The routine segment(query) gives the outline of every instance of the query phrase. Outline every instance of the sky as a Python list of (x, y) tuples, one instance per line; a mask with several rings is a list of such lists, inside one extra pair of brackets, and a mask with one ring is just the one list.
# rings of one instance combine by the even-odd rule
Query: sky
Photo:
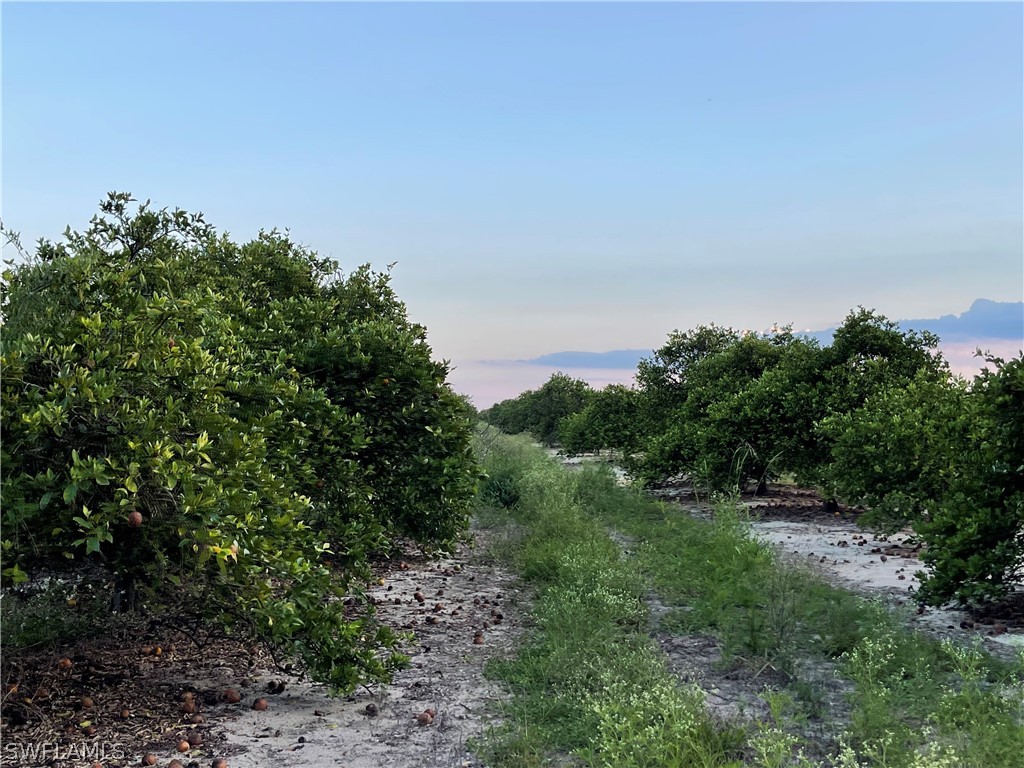
[(28, 243), (85, 227), (108, 190), (128, 191), (157, 205), (203, 212), (207, 221), (241, 241), (274, 226), (346, 268), (394, 263), (393, 283), (414, 321), (425, 324), (435, 356), (453, 361), (452, 383), (483, 406), (547, 378), (479, 361), (524, 359), (564, 350), (657, 348), (671, 331), (711, 322), (756, 330), (776, 323), (811, 329), (831, 327), (861, 304), (895, 319), (961, 313), (979, 296), (1003, 302), (1024, 300), (1024, 8), (1018, 3), (560, 3), (67, 4), (2, 2), (2, 219)]

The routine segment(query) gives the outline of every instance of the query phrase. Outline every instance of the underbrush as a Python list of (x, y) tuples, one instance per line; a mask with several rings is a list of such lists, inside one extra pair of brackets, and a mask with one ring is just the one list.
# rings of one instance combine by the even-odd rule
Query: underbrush
[[(878, 768), (1001, 767), (1018, 765), (1024, 750), (1024, 664), (997, 661), (981, 650), (942, 644), (906, 628), (902, 618), (880, 604), (827, 585), (807, 569), (782, 563), (771, 547), (750, 537), (748, 523), (733, 500), (720, 500), (708, 522), (619, 486), (607, 467), (591, 466), (567, 473), (526, 441), (490, 433), (483, 459), (489, 477), (481, 490), (479, 515), (491, 524), (516, 530), (502, 553), (538, 591), (535, 634), (513, 661), (494, 665), (491, 672), (509, 686), (515, 695), (505, 714), (507, 726), (486, 744), (496, 765), (544, 765), (552, 753), (573, 753), (587, 766), (874, 766)], [(714, 722), (707, 716), (700, 689), (678, 685), (649, 639), (643, 595), (649, 584), (672, 609), (659, 627), (674, 634), (710, 633), (720, 638), (725, 663), (736, 670), (774, 668), (789, 690), (764, 693), (773, 717), (746, 729)], [(798, 721), (832, 715), (814, 680), (800, 678), (808, 658), (832, 665), (851, 690), (843, 722), (834, 723), (836, 740), (827, 745), (804, 743)], [(611, 527), (635, 542), (635, 557), (624, 557), (604, 531)], [(813, 764), (803, 753), (821, 755)]]
[(31, 594), (20, 594), (5, 590), (0, 597), (0, 645), (6, 652), (48, 650), (70, 642), (101, 633), (104, 619), (108, 629), (111, 622), (128, 619), (109, 615), (109, 600), (108, 596), (80, 596), (66, 584), (54, 580), (45, 587)]
[[(657, 766), (736, 766), (744, 738), (739, 730), (715, 725), (705, 711), (702, 692), (697, 687), (678, 685), (648, 636), (643, 580), (634, 563), (624, 559), (598, 523), (579, 506), (578, 480), (519, 439), (494, 436), (483, 458), (489, 477), (482, 488), (480, 517), (491, 526), (511, 525), (522, 531), (501, 553), (538, 591), (533, 613), (535, 631), (513, 660), (493, 663), (488, 672), (508, 686), (514, 696), (501, 713), (506, 724), (479, 747), (493, 765), (524, 767), (545, 764), (552, 753), (573, 754), (583, 765), (622, 768)], [(515, 498), (510, 506), (500, 501)]]

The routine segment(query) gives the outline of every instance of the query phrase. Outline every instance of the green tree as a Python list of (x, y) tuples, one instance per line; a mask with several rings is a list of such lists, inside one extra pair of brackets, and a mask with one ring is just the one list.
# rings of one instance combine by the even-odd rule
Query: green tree
[(677, 377), (656, 380), (658, 387), (667, 386), (674, 391), (667, 395), (648, 390), (653, 401), (664, 403), (676, 397), (679, 401), (665, 419), (663, 429), (648, 442), (639, 474), (650, 482), (684, 472), (715, 490), (744, 486), (749, 479), (756, 479), (762, 491), (772, 462), (772, 454), (761, 446), (767, 436), (757, 430), (765, 415), (745, 408), (748, 389), (764, 375), (778, 365), (790, 347), (799, 343), (787, 329), (778, 333), (733, 335), (701, 329), (694, 337), (712, 339), (714, 346), (703, 344), (699, 347), (700, 356), (692, 357)]
[(651, 427), (635, 473), (649, 482), (684, 473), (716, 490), (742, 488), (753, 479), (761, 492), (772, 477), (784, 471), (795, 472), (801, 481), (828, 487), (834, 436), (818, 427), (828, 417), (859, 409), (871, 394), (886, 387), (907, 384), (920, 370), (941, 377), (945, 365), (934, 351), (937, 340), (933, 335), (901, 331), (897, 325), (867, 309), (851, 312), (827, 348), (814, 342), (794, 336), (788, 327), (772, 334), (740, 334), (710, 325), (685, 334), (675, 332), (653, 361), (643, 363), (638, 376)]
[(555, 445), (559, 438), (559, 426), (563, 419), (584, 409), (595, 393), (586, 382), (580, 379), (574, 379), (561, 372), (557, 372), (537, 390), (527, 390), (515, 398), (500, 402), (479, 414), (483, 420), (510, 434), (528, 432), (545, 445)]
[(971, 423), (968, 406), (970, 391), (966, 380), (937, 376), (921, 370), (910, 383), (886, 386), (869, 396), (862, 407), (830, 416), (822, 422), (822, 430), (832, 441), (831, 488), (839, 498), (869, 509), (862, 519), (864, 523), (891, 531), (919, 521), (948, 496), (966, 470), (971, 451)]
[(671, 332), (665, 344), (653, 353), (651, 358), (642, 359), (638, 365), (637, 378), (638, 389), (643, 393), (649, 420), (658, 423), (665, 421), (674, 410), (686, 402), (689, 389), (691, 371), (700, 366), (708, 359), (717, 355), (740, 340), (740, 334), (733, 329), (712, 324), (683, 332), (676, 330)]
[(969, 432), (962, 469), (955, 474), (949, 491), (933, 511), (920, 517), (915, 527), (927, 545), (922, 556), (929, 571), (922, 580), (920, 599), (935, 605), (954, 598), (962, 603), (975, 603), (1004, 598), (1019, 584), (1024, 557), (1024, 354), (1008, 361), (989, 356), (993, 369), (986, 368), (975, 380), (967, 399)]
[(341, 596), (360, 598), (368, 554), (387, 545), (387, 534), (400, 531), (428, 543), (444, 543), (463, 525), (478, 471), (468, 449), (469, 415), (444, 382), (445, 365), (431, 363), (422, 330), (406, 321), (403, 307), (387, 289), (387, 278), (364, 269), (345, 279), (334, 266), (272, 231), (241, 247), (218, 235), (196, 214), (130, 208), (130, 196), (112, 193), (86, 232), (66, 231), (64, 243), (41, 242), (33, 259), (4, 273), (2, 412), (3, 574), (17, 580), (35, 568), (61, 562), (90, 563), (111, 574), (114, 609), (158, 611), (184, 589), (190, 606), (236, 631), (252, 633), (301, 659), (314, 676), (340, 689), (387, 676), (399, 661), (390, 631), (376, 623), (367, 600), (355, 615), (346, 615)]
[(639, 394), (636, 390), (619, 384), (612, 384), (596, 392), (582, 410), (564, 418), (559, 425), (560, 442), (563, 448), (570, 453), (590, 452), (608, 448), (622, 451), (627, 454), (634, 452), (642, 442), (641, 409)]

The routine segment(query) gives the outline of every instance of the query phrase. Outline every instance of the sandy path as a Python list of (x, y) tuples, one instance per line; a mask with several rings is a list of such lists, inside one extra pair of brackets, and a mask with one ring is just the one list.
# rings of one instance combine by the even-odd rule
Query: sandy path
[[(270, 706), (264, 713), (245, 709), (231, 719), (221, 721), (231, 768), (309, 767), (342, 765), (348, 768), (474, 768), (484, 765), (467, 751), (467, 740), (483, 734), (496, 717), (494, 702), (504, 697), (502, 691), (482, 674), (487, 660), (510, 653), (520, 631), (521, 597), (512, 574), (489, 559), (479, 546), (475, 550), (463, 544), (451, 558), (435, 561), (410, 562), (409, 570), (393, 570), (375, 590), (380, 618), (397, 629), (410, 628), (417, 639), (405, 650), (412, 658), (411, 667), (398, 673), (393, 683), (371, 693), (365, 689), (350, 697), (330, 699), (322, 687), (306, 682), (291, 682), (283, 694), (269, 697)], [(429, 708), (437, 712), (432, 724), (420, 726), (414, 718)], [(249, 689), (263, 689), (274, 674), (251, 677)], [(476, 631), (484, 632), (482, 644), (473, 642)], [(418, 592), (425, 598), (421, 604), (414, 596)]]

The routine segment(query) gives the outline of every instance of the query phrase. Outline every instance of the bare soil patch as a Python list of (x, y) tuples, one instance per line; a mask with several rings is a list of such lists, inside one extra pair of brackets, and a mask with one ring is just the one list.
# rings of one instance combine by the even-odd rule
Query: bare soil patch
[[(348, 697), (329, 697), (325, 688), (299, 676), (284, 674), (263, 650), (223, 638), (198, 647), (183, 633), (152, 634), (141, 627), (46, 654), (7, 654), (3, 660), (2, 766), (73, 768), (99, 763), (107, 768), (141, 765), (143, 754), (155, 754), (161, 767), (178, 758), (184, 766), (208, 766), (215, 757), (225, 757), (232, 768), (258, 768), (344, 765), (350, 768), (439, 768), (480, 766), (467, 749), (468, 739), (483, 734), (495, 716), (492, 703), (504, 694), (482, 674), (488, 659), (510, 654), (521, 629), (522, 598), (512, 574), (489, 559), (478, 545), (486, 535), (478, 530), (449, 557), (431, 560), (410, 552), (379, 567), (379, 584), (372, 590), (380, 620), (410, 636), (402, 651), (412, 658), (390, 685), (365, 688)], [(239, 702), (224, 700), (228, 688), (238, 691)], [(253, 709), (256, 699), (266, 700), (266, 710)], [(66, 656), (72, 665), (63, 669), (57, 662)], [(183, 707), (189, 694), (194, 705)]]

